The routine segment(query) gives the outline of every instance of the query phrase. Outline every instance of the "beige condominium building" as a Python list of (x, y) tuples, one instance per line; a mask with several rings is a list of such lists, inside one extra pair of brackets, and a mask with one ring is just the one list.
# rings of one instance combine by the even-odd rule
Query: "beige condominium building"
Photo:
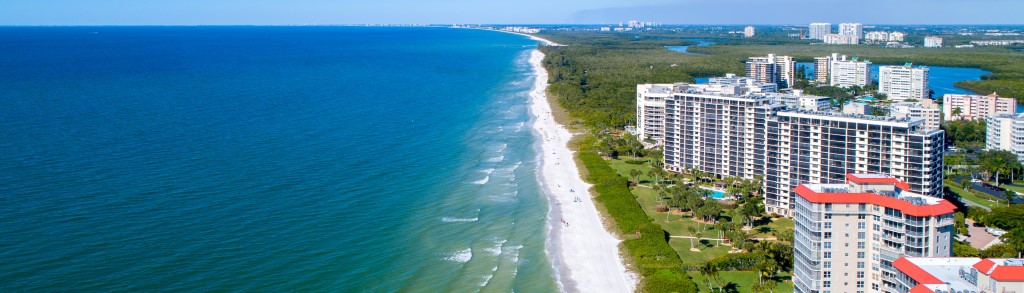
[(897, 284), (896, 289), (888, 292), (905, 293), (973, 292), (984, 293), (999, 293), (1024, 292), (1024, 259), (1003, 259), (968, 257), (903, 257), (892, 263), (897, 272), (896, 277)]
[(825, 184), (800, 184), (793, 190), (796, 195), (794, 262), (793, 279), (796, 293), (854, 292), (899, 292), (898, 271), (893, 264), (902, 257), (949, 257), (952, 251), (954, 205), (946, 200), (911, 192), (908, 183), (886, 175), (857, 173), (845, 175), (845, 183)]
[(814, 82), (822, 84), (828, 84), (832, 86), (844, 87), (857, 86), (865, 86), (871, 83), (870, 70), (871, 62), (867, 60), (860, 61), (858, 57), (849, 58), (845, 55), (841, 55), (834, 53), (830, 56), (820, 57), (816, 57), (814, 65), (815, 75)]
[(906, 182), (909, 190), (926, 196), (941, 197), (942, 192), (944, 133), (941, 129), (927, 129), (925, 119), (908, 117), (902, 118), (788, 109), (779, 111), (767, 121), (765, 133), (765, 211), (792, 217), (795, 198), (792, 192), (793, 188), (802, 183), (831, 183), (842, 182), (848, 173), (874, 173), (887, 174)]
[(795, 81), (795, 64), (794, 59), (790, 56), (777, 56), (772, 53), (767, 56), (753, 57), (749, 57), (746, 62), (746, 73), (747, 77), (755, 78), (758, 83), (775, 83), (779, 85), (779, 88), (790, 88)]
[(918, 102), (906, 102), (896, 103), (891, 106), (891, 116), (900, 118), (905, 117), (920, 118), (925, 120), (925, 129), (939, 129), (941, 121), (941, 111), (939, 106), (933, 99), (925, 99)]
[(766, 93), (751, 93), (739, 87), (716, 88), (707, 85), (676, 86), (676, 91), (665, 103), (666, 118), (664, 159), (666, 169), (675, 172), (682, 172), (691, 168), (721, 176), (731, 176), (752, 179), (763, 173), (764, 160), (764, 129), (765, 121), (773, 112), (788, 106)]
[(1002, 113), (1015, 114), (1017, 105), (1016, 100), (1012, 98), (999, 97), (997, 93), (993, 93), (989, 95), (947, 94), (943, 95), (943, 114), (946, 121), (984, 119), (987, 115)]
[(908, 63), (903, 66), (881, 66), (879, 70), (879, 88), (878, 92), (886, 94), (889, 100), (897, 102), (901, 102), (909, 99), (922, 100), (929, 98), (930, 94), (929, 81), (929, 69), (925, 67), (914, 67), (912, 64)]

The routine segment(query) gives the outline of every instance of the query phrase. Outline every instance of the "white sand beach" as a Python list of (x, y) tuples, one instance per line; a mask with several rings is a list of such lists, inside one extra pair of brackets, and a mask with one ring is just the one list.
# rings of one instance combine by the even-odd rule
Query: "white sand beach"
[[(538, 150), (540, 154), (539, 176), (542, 188), (549, 199), (548, 230), (546, 251), (554, 266), (561, 289), (566, 292), (633, 292), (637, 282), (635, 275), (628, 271), (622, 261), (618, 247), (621, 241), (606, 230), (589, 191), (590, 185), (583, 180), (573, 159), (573, 153), (567, 145), (573, 135), (563, 126), (555, 122), (545, 93), (547, 85), (548, 75), (541, 63), (544, 56), (538, 49), (531, 53), (529, 61), (537, 77), (535, 84), (530, 93), (530, 109), (534, 119), (533, 128), (540, 143)], [(530, 37), (546, 43), (555, 44), (532, 36)]]

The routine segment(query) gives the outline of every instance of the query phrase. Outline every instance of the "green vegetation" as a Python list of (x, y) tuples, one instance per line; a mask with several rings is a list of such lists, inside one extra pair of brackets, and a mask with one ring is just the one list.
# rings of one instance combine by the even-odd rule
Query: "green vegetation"
[[(1013, 171), (1017, 171), (1021, 170), (1022, 166), (1018, 160), (1016, 154), (1006, 150), (990, 150), (978, 154), (979, 168), (986, 178), (994, 174), (997, 184), (1000, 180), (1000, 174), (1004, 175), (1003, 179), (1007, 179), (1005, 175), (1006, 175)], [(1005, 180), (1009, 182), (1013, 180)]]
[(956, 183), (951, 180), (944, 180), (944, 187), (956, 197), (990, 208), (996, 208), (1002, 205), (999, 200), (985, 193), (974, 190), (967, 190), (963, 189), (961, 183)]
[(986, 140), (986, 122), (982, 119), (977, 120), (965, 120), (947, 121), (942, 124), (942, 129), (946, 131), (946, 137), (947, 143), (951, 143), (962, 148), (975, 149), (983, 148)]
[[(630, 259), (637, 271), (642, 277), (640, 292), (696, 292), (695, 285), (681, 267), (682, 264), (678, 256), (666, 240), (664, 231), (647, 216), (628, 189), (626, 178), (618, 175), (601, 156), (589, 147), (580, 147), (579, 158), (587, 172), (587, 180), (595, 186), (593, 188), (597, 195), (596, 200), (602, 205), (617, 227), (619, 234), (625, 238), (624, 243)], [(595, 138), (590, 136), (583, 141), (592, 143)]]

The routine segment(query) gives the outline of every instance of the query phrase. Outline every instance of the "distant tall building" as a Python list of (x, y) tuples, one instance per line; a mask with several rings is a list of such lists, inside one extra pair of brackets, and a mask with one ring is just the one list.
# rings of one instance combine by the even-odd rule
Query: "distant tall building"
[(999, 97), (996, 92), (986, 96), (978, 95), (954, 94), (945, 94), (943, 97), (943, 113), (946, 121), (984, 119), (988, 115), (1001, 113), (1012, 114), (1016, 113), (1017, 104), (1015, 99), (1009, 98)]
[[(896, 289), (901, 279), (896, 279), (898, 262), (901, 257), (948, 257), (952, 255), (954, 215), (956, 206), (944, 199), (912, 192), (908, 183), (887, 175), (858, 173), (845, 175), (845, 180), (830, 184), (803, 183), (795, 188), (796, 202), (794, 260), (793, 280), (796, 293), (833, 292), (866, 292), (907, 293)], [(909, 292), (952, 292), (948, 291), (921, 291), (909, 290)]]
[(863, 25), (860, 23), (840, 23), (838, 34), (852, 37), (850, 44), (858, 44), (863, 37)]
[(753, 37), (755, 34), (755, 28), (752, 26), (748, 26), (744, 28), (744, 37)]
[(809, 38), (812, 39), (823, 40), (826, 35), (832, 33), (831, 23), (811, 23), (809, 26)]
[(878, 92), (886, 94), (889, 100), (900, 102), (910, 99), (923, 100), (929, 98), (930, 94), (929, 81), (929, 69), (925, 67), (914, 67), (909, 63), (903, 66), (881, 66), (879, 70), (879, 88)]
[(767, 56), (757, 57), (751, 57), (747, 59), (747, 76), (754, 78), (759, 82), (764, 83), (775, 83), (779, 85), (779, 88), (790, 88), (795, 81), (795, 62), (791, 56), (777, 56), (772, 53)]
[(870, 72), (870, 68), (871, 62), (867, 60), (860, 61), (857, 56), (849, 60), (846, 55), (837, 57), (834, 52), (829, 68), (829, 84), (832, 86), (842, 87), (861, 86), (865, 86), (871, 83)]
[(943, 40), (941, 37), (929, 36), (924, 38), (924, 47), (929, 48), (933, 48), (942, 47)]

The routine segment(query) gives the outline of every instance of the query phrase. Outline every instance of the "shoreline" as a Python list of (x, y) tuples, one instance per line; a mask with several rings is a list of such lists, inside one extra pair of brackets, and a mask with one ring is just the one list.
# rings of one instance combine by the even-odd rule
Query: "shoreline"
[[(530, 54), (529, 62), (535, 75), (534, 85), (529, 92), (530, 100), (531, 127), (537, 141), (533, 146), (538, 152), (537, 176), (541, 190), (548, 199), (549, 210), (547, 218), (545, 251), (551, 262), (557, 283), (562, 292), (633, 292), (637, 284), (637, 277), (626, 268), (619, 249), (620, 239), (606, 229), (603, 220), (594, 203), (589, 190), (591, 186), (583, 180), (574, 158), (574, 153), (567, 145), (574, 135), (555, 121), (546, 93), (548, 74), (541, 64), (545, 54), (534, 48)], [(545, 44), (560, 45), (538, 37), (521, 33), (507, 32), (526, 36)]]

